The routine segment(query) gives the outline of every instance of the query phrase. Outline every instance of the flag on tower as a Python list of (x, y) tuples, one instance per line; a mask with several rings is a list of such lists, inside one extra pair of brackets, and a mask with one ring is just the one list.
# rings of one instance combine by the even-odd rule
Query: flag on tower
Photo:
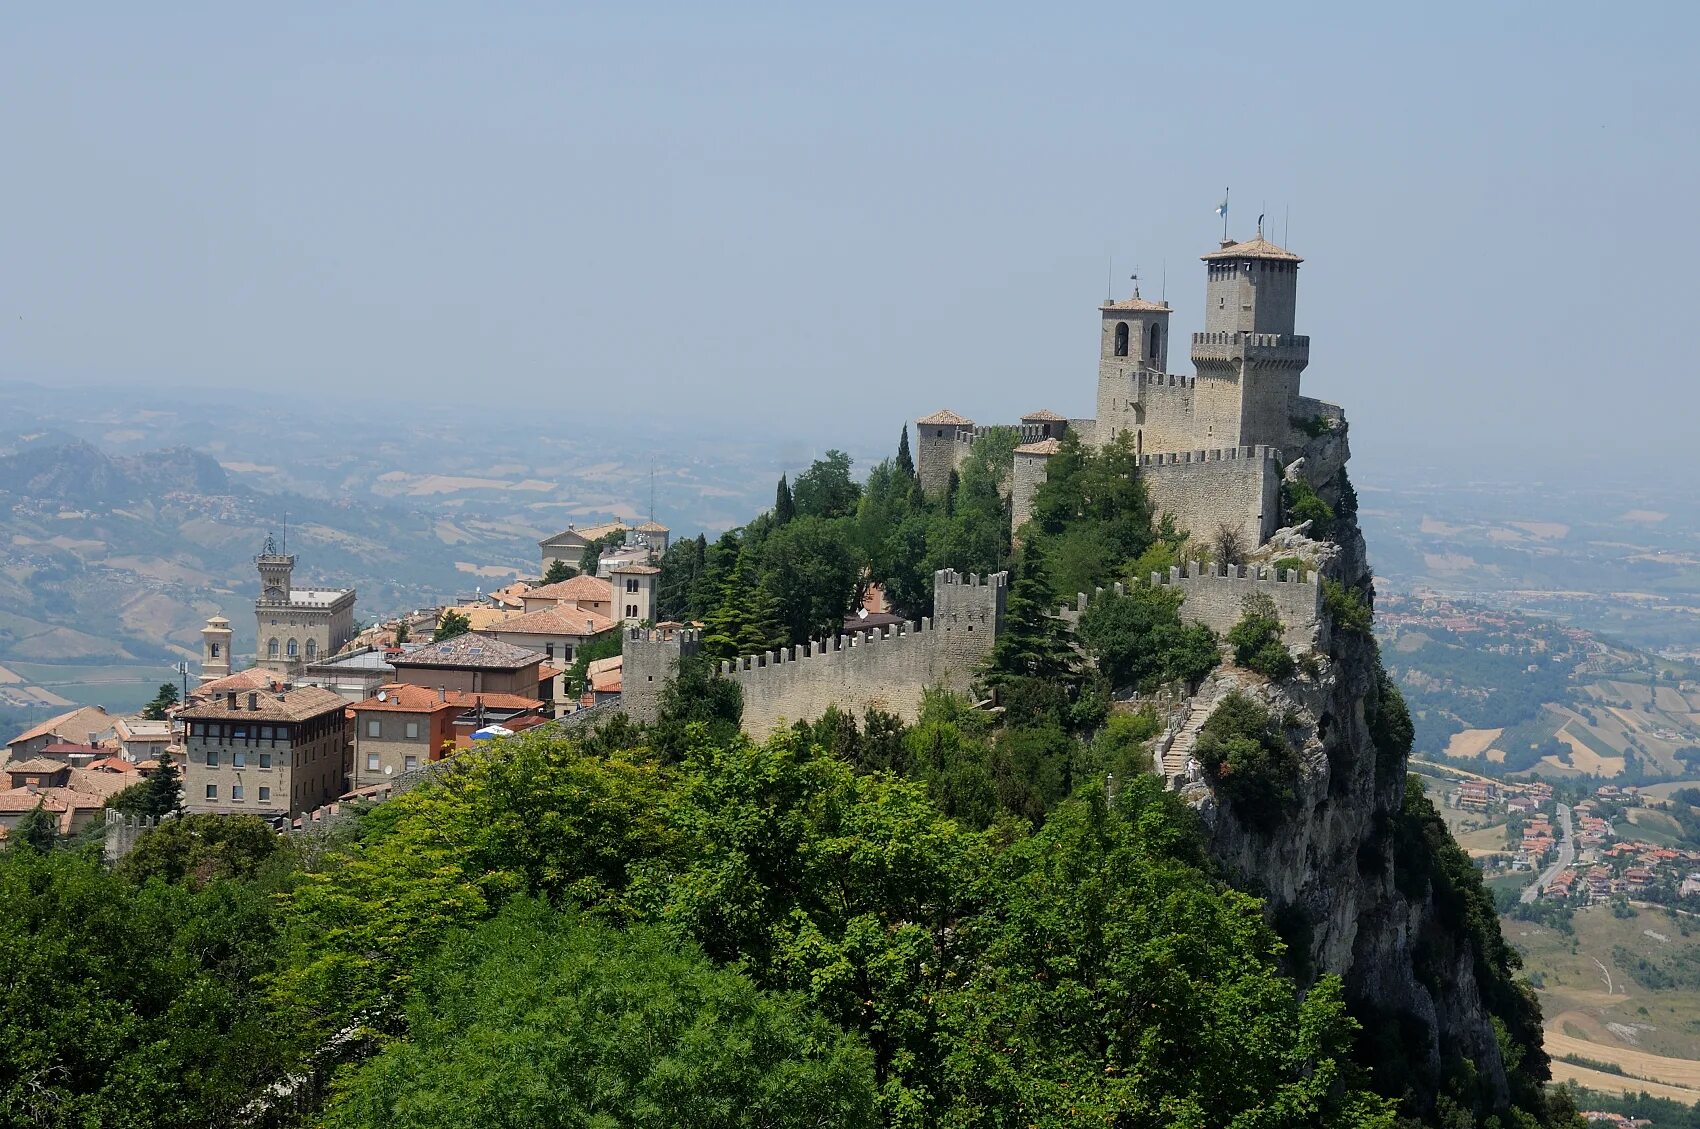
[(1220, 218), (1226, 218), (1228, 211), (1228, 190), (1225, 188), (1223, 201), (1218, 206), (1215, 210), (1215, 214)]

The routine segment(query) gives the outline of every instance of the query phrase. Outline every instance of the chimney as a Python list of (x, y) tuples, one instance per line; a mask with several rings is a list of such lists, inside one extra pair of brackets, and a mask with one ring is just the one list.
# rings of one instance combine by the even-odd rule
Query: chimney
[(227, 704), (227, 708), (233, 710), (238, 709), (237, 700), (238, 696), (236, 691), (232, 690), (226, 692)]
[(259, 707), (257, 691), (250, 691), (249, 698), (248, 707), (250, 711), (257, 711)]
[(594, 634), (594, 620), (587, 618), (586, 622), (587, 634)]
[(439, 702), (446, 702), (446, 687), (441, 686), (438, 688)]

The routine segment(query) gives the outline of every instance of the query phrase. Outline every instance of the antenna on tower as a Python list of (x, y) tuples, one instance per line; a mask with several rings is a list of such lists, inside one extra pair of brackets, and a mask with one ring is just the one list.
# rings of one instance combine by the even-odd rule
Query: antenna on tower
[(1139, 277), (1139, 269), (1137, 264), (1133, 273), (1130, 277), (1134, 284), (1134, 289), (1133, 298), (1140, 298)]
[(1113, 299), (1113, 254), (1107, 246), (1106, 251), (1107, 266), (1106, 269), (1106, 289), (1105, 302), (1110, 303)]
[(1285, 206), (1283, 227), (1282, 244), (1285, 247), (1290, 247), (1290, 204)]
[(282, 551), (283, 555), (287, 555), (287, 532), (288, 514), (286, 509), (283, 514), (282, 527)]
[(650, 474), (649, 523), (654, 523), (655, 519), (655, 464), (653, 455), (652, 454)]
[(1160, 300), (1166, 305), (1166, 256), (1162, 261)]

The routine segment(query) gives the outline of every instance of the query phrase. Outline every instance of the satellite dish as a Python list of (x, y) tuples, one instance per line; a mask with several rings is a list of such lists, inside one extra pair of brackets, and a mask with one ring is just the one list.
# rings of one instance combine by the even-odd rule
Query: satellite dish
[(393, 774), (394, 769), (394, 765), (390, 765), (384, 767), (384, 772), (386, 776)]
[(381, 702), (387, 701), (387, 691), (380, 690), (377, 695), (377, 700)]

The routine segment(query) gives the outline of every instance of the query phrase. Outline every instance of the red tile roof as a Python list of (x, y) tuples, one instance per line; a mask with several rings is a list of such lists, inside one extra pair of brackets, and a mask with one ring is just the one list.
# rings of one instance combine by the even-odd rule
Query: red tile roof
[(441, 695), (436, 689), (408, 684), (390, 684), (379, 689), (384, 699), (375, 697), (356, 703), (351, 709), (361, 712), (389, 712), (430, 713), (440, 709), (464, 710), (476, 707), (480, 703), (491, 709), (537, 709), (543, 704), (539, 699), (511, 693), (450, 690)]
[(514, 633), (547, 636), (583, 636), (599, 634), (613, 628), (614, 622), (605, 614), (570, 605), (558, 605), (509, 619), (486, 630), (503, 634)]
[(1298, 255), (1265, 240), (1260, 236), (1252, 240), (1232, 244), (1201, 256), (1202, 261), (1249, 258), (1287, 261), (1298, 263), (1303, 261)]
[(915, 421), (921, 425), (970, 425), (971, 421), (947, 409), (942, 409)]
[(566, 580), (532, 589), (524, 595), (527, 600), (551, 599), (568, 602), (611, 602), (613, 593), (612, 583), (596, 576), (580, 575)]

